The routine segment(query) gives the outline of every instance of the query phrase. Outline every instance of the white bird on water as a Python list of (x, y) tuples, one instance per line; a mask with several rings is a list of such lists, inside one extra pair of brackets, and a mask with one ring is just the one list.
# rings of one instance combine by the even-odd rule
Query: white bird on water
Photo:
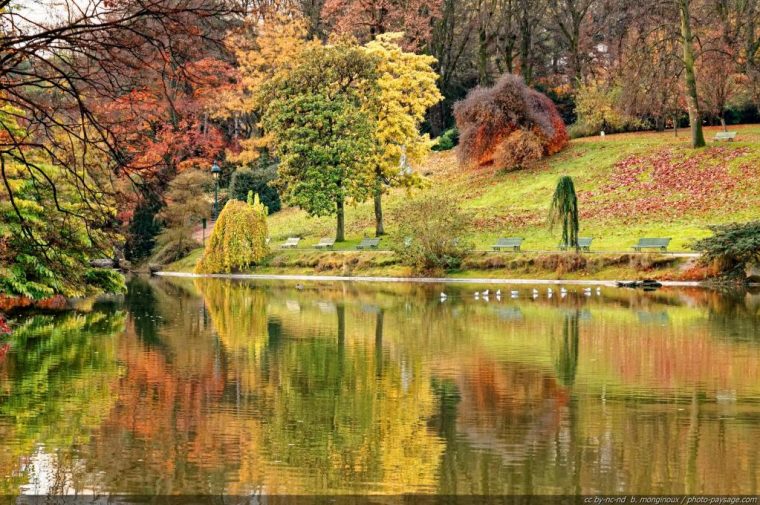
[(482, 292), (482, 295), (486, 297), (488, 297), (490, 293), (490, 291), (491, 290), (487, 289), (486, 290)]
[(518, 298), (519, 296), (519, 291), (514, 290), (512, 291), (511, 292), (511, 297), (514, 298)]
[(440, 295), (440, 297), (441, 301), (445, 301), (448, 297), (445, 292), (441, 292)]
[(501, 291), (499, 288), (496, 292), (496, 296), (499, 297), (501, 296)]

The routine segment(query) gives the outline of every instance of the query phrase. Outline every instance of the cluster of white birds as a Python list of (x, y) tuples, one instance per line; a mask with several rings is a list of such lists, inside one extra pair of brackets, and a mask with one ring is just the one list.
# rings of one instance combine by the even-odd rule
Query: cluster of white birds
[[(474, 294), (474, 299), (479, 300), (489, 301), (492, 294), (498, 302), (502, 299), (502, 291), (498, 288), (493, 294), (489, 288), (483, 291), (476, 291)], [(583, 288), (583, 295), (590, 298), (595, 292), (597, 296), (601, 296), (601, 287), (596, 286), (595, 290), (590, 287)], [(520, 291), (516, 290), (511, 290), (504, 293), (504, 295), (509, 294), (510, 298), (515, 299), (520, 298)], [(534, 299), (541, 297), (541, 293), (538, 289), (534, 288), (531, 291), (531, 298)], [(560, 287), (558, 291), (561, 298), (565, 298), (569, 291), (564, 287)], [(550, 299), (554, 297), (554, 290), (551, 288), (547, 288), (546, 293), (546, 297)], [(445, 292), (441, 292), (440, 297), (441, 301), (447, 300), (448, 296)]]

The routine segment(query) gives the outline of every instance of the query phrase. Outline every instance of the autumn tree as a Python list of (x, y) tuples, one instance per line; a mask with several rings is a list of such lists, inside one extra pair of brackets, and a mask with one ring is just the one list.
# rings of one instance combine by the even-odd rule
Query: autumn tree
[(420, 134), (420, 126), (428, 109), (443, 98), (436, 85), (437, 76), (432, 67), (435, 61), (432, 57), (404, 51), (397, 43), (403, 35), (398, 33), (382, 34), (366, 45), (367, 53), (377, 60), (377, 85), (379, 92), (376, 98), (377, 116), (375, 124), (375, 140), (377, 148), (374, 165), (375, 173), (374, 204), (377, 236), (384, 235), (382, 196), (385, 186), (413, 186), (421, 184), (419, 175), (412, 171), (412, 165), (423, 161), (430, 151), (431, 143), (428, 134)]
[(316, 46), (303, 51), (292, 68), (281, 70), (266, 84), (267, 101), (263, 122), (266, 131), (272, 135), (275, 153), (280, 159), (279, 173), (280, 185), (288, 202), (301, 207), (313, 216), (335, 215), (337, 219), (336, 241), (345, 241), (345, 207), (347, 200), (362, 201), (369, 197), (375, 185), (376, 174), (372, 164), (375, 148), (372, 116), (365, 106), (367, 97), (377, 94), (375, 83), (376, 61), (361, 47), (345, 41), (330, 45)]
[(158, 237), (158, 246), (154, 256), (153, 261), (161, 264), (179, 260), (198, 245), (193, 236), (193, 232), (202, 221), (211, 217), (211, 203), (202, 196), (213, 188), (213, 181), (209, 171), (192, 168), (184, 171), (171, 181), (166, 196), (167, 204), (157, 216), (164, 225), (165, 229)]
[(401, 32), (405, 34), (404, 47), (411, 50), (423, 48), (428, 42), (433, 21), (439, 17), (441, 0), (325, 0), (322, 15), (327, 26), (337, 34), (356, 36), (361, 41), (368, 41), (385, 32)]

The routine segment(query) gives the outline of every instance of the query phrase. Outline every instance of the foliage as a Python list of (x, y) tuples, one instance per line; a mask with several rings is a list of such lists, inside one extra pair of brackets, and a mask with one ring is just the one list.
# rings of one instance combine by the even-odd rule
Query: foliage
[[(568, 138), (564, 124), (555, 106), (548, 97), (528, 87), (520, 77), (506, 73), (492, 88), (478, 87), (471, 91), (466, 98), (455, 105), (454, 111), (460, 136), (458, 154), (461, 166), (478, 167), (494, 165), (500, 168), (515, 168), (524, 162), (536, 158), (535, 139), (540, 140), (541, 152), (539, 157), (556, 153), (567, 144)], [(509, 139), (516, 133), (525, 138), (513, 140), (510, 145)], [(513, 155), (510, 151), (513, 146), (520, 151)], [(526, 136), (528, 132), (536, 138)]]
[(114, 269), (92, 268), (85, 271), (84, 278), (87, 284), (101, 291), (108, 293), (121, 293), (126, 291), (126, 286), (124, 276)]
[(368, 197), (374, 185), (374, 173), (371, 162), (374, 154), (373, 130), (370, 116), (364, 105), (367, 96), (374, 95), (375, 61), (360, 47), (346, 41), (334, 45), (314, 47), (304, 51), (294, 67), (279, 73), (269, 83), (266, 90), (270, 94), (263, 124), (275, 140), (275, 152), (280, 160), (279, 173), (280, 185), (288, 202), (301, 207), (313, 216), (338, 215), (337, 241), (344, 240), (342, 225), (346, 198), (361, 201)]
[(638, 125), (637, 121), (619, 110), (618, 105), (621, 99), (621, 88), (605, 86), (595, 82), (590, 82), (579, 89), (576, 96), (576, 110), (578, 117), (577, 122), (597, 134), (603, 130), (607, 133), (619, 132), (634, 128)]
[(456, 127), (452, 127), (443, 132), (436, 140), (435, 144), (432, 148), (433, 151), (446, 151), (452, 149), (458, 145), (459, 139), (459, 132)]
[(462, 210), (455, 199), (445, 194), (426, 193), (408, 200), (395, 210), (394, 215), (399, 224), (398, 235), (401, 239), (393, 248), (404, 262), (422, 273), (439, 269), (455, 269), (460, 267), (463, 260), (473, 247), (465, 238), (472, 224), (472, 217)]
[(697, 241), (692, 248), (702, 253), (701, 262), (709, 264), (716, 264), (721, 271), (728, 273), (736, 272), (748, 265), (760, 263), (760, 221), (753, 221), (745, 223), (735, 223), (710, 226), (709, 229), (713, 232), (713, 236)]
[(518, 169), (524, 167), (531, 162), (541, 159), (544, 153), (544, 149), (541, 138), (532, 131), (519, 129), (515, 131), (496, 147), (494, 154), (494, 159), (497, 166), (504, 167), (510, 169)]
[(339, 34), (349, 34), (357, 37), (361, 40), (370, 40), (378, 35), (396, 31), (404, 34), (404, 47), (411, 50), (420, 49), (427, 42), (433, 23), (440, 14), (441, 0), (325, 0), (322, 14), (328, 21), (335, 32)]
[(262, 203), (267, 207), (269, 214), (277, 213), (281, 208), (281, 204), (279, 192), (270, 184), (277, 178), (277, 165), (264, 163), (257, 166), (253, 169), (245, 167), (237, 169), (233, 174), (230, 184), (230, 197), (242, 201), (247, 201), (248, 193), (252, 192), (259, 195)]
[(551, 203), (549, 215), (549, 223), (552, 228), (558, 223), (562, 224), (562, 243), (570, 247), (578, 248), (579, 217), (578, 202), (573, 181), (571, 177), (567, 176), (562, 176), (558, 181)]
[(160, 264), (170, 263), (183, 257), (198, 245), (193, 236), (193, 232), (202, 221), (211, 217), (212, 205), (204, 196), (213, 186), (212, 176), (207, 171), (189, 167), (169, 183), (169, 188), (166, 195), (167, 203), (157, 216), (166, 227), (158, 237), (156, 250), (153, 257), (153, 261)]
[(375, 194), (376, 208), (376, 231), (378, 235), (384, 233), (382, 218), (381, 196), (384, 186), (419, 186), (422, 179), (410, 168), (424, 160), (429, 153), (432, 143), (428, 134), (420, 133), (420, 126), (428, 109), (443, 99), (436, 84), (438, 76), (432, 68), (436, 61), (434, 57), (403, 51), (398, 43), (404, 34), (398, 33), (384, 33), (366, 45), (366, 51), (376, 62), (378, 96), (374, 105), (377, 112), (374, 135), (377, 149), (375, 160), (376, 184)]
[[(115, 214), (114, 201), (103, 195), (99, 204), (84, 202), (82, 194), (82, 186), (97, 186), (105, 175), (96, 170), (80, 172), (78, 179), (72, 179), (68, 172), (46, 162), (39, 152), (30, 151), (25, 153), (12, 149), (2, 155), (2, 173), (5, 184), (0, 192), (0, 293), (39, 299), (57, 294), (70, 295), (81, 295), (88, 291), (86, 274), (90, 259), (113, 255), (112, 244), (119, 238), (114, 229)], [(0, 111), (0, 125), (12, 135), (26, 135), (14, 120), (22, 112), (5, 106)], [(40, 183), (40, 173), (45, 173), (46, 183)], [(18, 162), (15, 158), (23, 158), (25, 163)]]
[(266, 240), (268, 236), (266, 207), (259, 200), (257, 195), (250, 204), (234, 200), (230, 200), (219, 215), (202, 257), (194, 270), (198, 273), (226, 273), (244, 270), (259, 263), (269, 252)]

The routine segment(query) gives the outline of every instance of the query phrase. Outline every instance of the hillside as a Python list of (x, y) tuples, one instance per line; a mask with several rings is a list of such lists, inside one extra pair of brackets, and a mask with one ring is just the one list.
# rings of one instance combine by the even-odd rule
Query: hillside
[[(718, 128), (707, 128), (708, 148), (694, 151), (688, 147), (688, 131), (682, 130), (676, 138), (672, 132), (620, 134), (574, 140), (563, 152), (528, 169), (510, 173), (491, 169), (464, 171), (458, 169), (455, 152), (434, 153), (420, 170), (429, 180), (427, 191), (443, 191), (456, 195), (464, 207), (475, 212), (476, 222), (470, 237), (479, 249), (485, 249), (500, 236), (523, 236), (526, 250), (555, 250), (559, 237), (558, 231), (551, 233), (546, 224), (546, 215), (557, 178), (562, 175), (572, 175), (577, 188), (581, 210), (581, 235), (594, 237), (593, 249), (599, 251), (627, 251), (639, 236), (673, 237), (672, 250), (688, 251), (688, 244), (695, 239), (708, 235), (707, 224), (760, 219), (760, 125), (731, 127), (738, 132), (737, 141), (718, 143), (711, 141)], [(324, 236), (334, 235), (334, 218), (310, 218), (298, 209), (288, 208), (270, 217), (270, 234), (275, 244), (288, 236), (300, 235), (305, 239), (301, 246), (309, 246)], [(372, 202), (349, 207), (347, 211), (347, 235), (350, 241), (337, 248), (352, 248), (362, 237), (374, 235)], [(391, 238), (395, 229), (390, 210), (407, 196), (400, 189), (386, 196), (386, 228)]]

